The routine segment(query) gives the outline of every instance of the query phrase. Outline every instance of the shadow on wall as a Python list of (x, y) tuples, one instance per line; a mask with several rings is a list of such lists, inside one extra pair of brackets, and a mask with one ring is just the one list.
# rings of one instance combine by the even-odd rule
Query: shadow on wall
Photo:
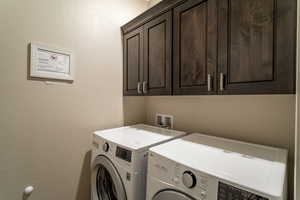
[[(85, 154), (82, 166), (81, 171), (79, 182), (76, 195), (76, 200), (84, 200), (91, 199), (91, 189), (90, 185), (91, 181), (91, 170), (90, 166), (91, 158), (91, 150)], [(27, 194), (23, 193), (22, 200), (29, 200), (30, 195), (25, 195)]]
[(30, 195), (23, 193), (22, 200), (27, 200), (30, 196)]
[(81, 171), (81, 173), (77, 190), (76, 199), (76, 200), (80, 200), (91, 199), (91, 189), (90, 185), (91, 181), (91, 170), (90, 166), (91, 160), (91, 150), (85, 154)]
[(124, 124), (125, 126), (130, 125), (141, 123), (145, 123), (146, 119), (145, 102), (145, 98), (143, 97), (129, 96), (125, 96), (123, 99), (123, 112)]

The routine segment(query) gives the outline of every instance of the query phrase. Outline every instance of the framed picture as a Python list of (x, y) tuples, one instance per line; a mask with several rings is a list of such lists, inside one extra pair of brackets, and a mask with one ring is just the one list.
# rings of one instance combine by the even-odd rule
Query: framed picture
[(30, 77), (50, 79), (66, 80), (70, 81), (74, 81), (74, 68), (73, 64), (74, 59), (71, 51), (51, 47), (40, 44), (34, 43), (30, 43)]

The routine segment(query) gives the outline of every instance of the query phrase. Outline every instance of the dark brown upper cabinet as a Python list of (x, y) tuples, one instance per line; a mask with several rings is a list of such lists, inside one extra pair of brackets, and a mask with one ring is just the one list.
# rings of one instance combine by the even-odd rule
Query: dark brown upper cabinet
[(143, 69), (143, 29), (139, 28), (125, 35), (124, 35), (123, 39), (124, 45), (123, 43), (124, 51), (124, 62), (123, 81), (123, 94), (126, 95), (142, 95), (142, 91)]
[(147, 95), (172, 95), (172, 69), (171, 71), (172, 63), (172, 12), (168, 12), (144, 25), (144, 73), (143, 92)]
[(296, 0), (164, 0), (122, 27), (124, 43), (124, 95), (204, 95), (257, 94), (295, 94), (296, 58)]
[(205, 1), (201, 0), (196, 0), (192, 1), (188, 1), (174, 9), (174, 66), (174, 85), (173, 92), (175, 95), (214, 94), (216, 93), (216, 78), (215, 78), (217, 71), (217, 0), (209, 0)]
[(219, 44), (219, 94), (264, 94), (295, 93), (295, 32), (295, 16), (296, 2), (293, 0), (228, 0), (219, 2), (219, 36), (218, 40)]
[(152, 20), (141, 27), (125, 35), (123, 39), (124, 41), (124, 95), (172, 95), (172, 69), (171, 71), (172, 63), (172, 12), (168, 12)]

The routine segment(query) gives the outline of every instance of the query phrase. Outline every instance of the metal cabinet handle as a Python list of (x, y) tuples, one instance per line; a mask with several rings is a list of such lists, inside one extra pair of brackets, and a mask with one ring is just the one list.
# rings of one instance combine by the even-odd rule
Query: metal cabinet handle
[(141, 82), (138, 82), (137, 89), (138, 94), (141, 94), (142, 93), (141, 88)]
[(147, 94), (148, 90), (147, 89), (147, 81), (144, 81), (143, 84), (143, 93), (146, 94)]
[(220, 91), (224, 91), (224, 74), (222, 73), (220, 73), (220, 89), (219, 87)]
[(208, 80), (208, 90), (209, 92), (212, 91), (212, 79), (213, 79), (211, 74), (208, 74), (207, 80), (208, 78), (207, 82)]

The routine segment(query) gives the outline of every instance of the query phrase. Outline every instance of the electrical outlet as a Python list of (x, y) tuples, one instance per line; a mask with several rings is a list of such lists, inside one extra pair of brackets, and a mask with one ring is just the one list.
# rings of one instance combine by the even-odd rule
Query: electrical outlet
[(171, 129), (173, 129), (174, 119), (174, 117), (170, 115), (160, 114), (156, 114), (155, 125), (159, 127)]

